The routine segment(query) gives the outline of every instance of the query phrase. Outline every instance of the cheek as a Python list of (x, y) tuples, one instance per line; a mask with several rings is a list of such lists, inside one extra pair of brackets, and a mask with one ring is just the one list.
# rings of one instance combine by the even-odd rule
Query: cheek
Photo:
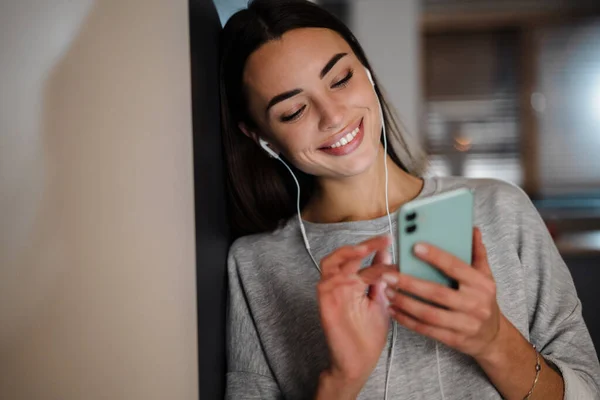
[(277, 129), (278, 130), (271, 131), (271, 136), (275, 145), (282, 151), (287, 158), (297, 158), (298, 153), (302, 153), (309, 149), (314, 140), (310, 140), (315, 136), (311, 134), (312, 129), (307, 126), (307, 124), (291, 124), (288, 126), (284, 126)]

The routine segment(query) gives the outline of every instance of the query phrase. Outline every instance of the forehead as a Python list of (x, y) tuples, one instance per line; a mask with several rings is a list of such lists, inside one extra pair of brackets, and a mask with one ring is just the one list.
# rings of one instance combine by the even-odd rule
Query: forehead
[(348, 57), (353, 57), (353, 53), (349, 45), (337, 32), (323, 28), (302, 28), (288, 31), (279, 39), (269, 41), (251, 54), (247, 61), (244, 71), (244, 83), (250, 91), (262, 96), (267, 96), (302, 86), (303, 79), (319, 79), (319, 74), (321, 70), (334, 54), (344, 52), (348, 53)]

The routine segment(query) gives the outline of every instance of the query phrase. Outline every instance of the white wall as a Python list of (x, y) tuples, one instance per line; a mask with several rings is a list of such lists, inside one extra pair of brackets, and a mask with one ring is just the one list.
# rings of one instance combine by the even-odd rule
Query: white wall
[(421, 99), (420, 86), (420, 69), (419, 18), (420, 8), (418, 0), (349, 0), (351, 5), (351, 20), (349, 24), (353, 32), (363, 47), (381, 84), (387, 93), (391, 102), (395, 106), (401, 120), (411, 135), (418, 137), (419, 116)]
[(194, 227), (188, 28), (188, 1), (124, 0), (117, 2), (106, 0), (7, 1), (0, 4), (0, 399), (197, 399), (196, 293), (195, 288)]

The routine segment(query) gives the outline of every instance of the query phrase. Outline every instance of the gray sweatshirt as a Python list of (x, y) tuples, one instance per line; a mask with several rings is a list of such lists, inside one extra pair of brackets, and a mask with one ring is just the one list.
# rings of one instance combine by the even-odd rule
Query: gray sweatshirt
[[(227, 321), (227, 366), (226, 389), (228, 399), (309, 399), (314, 396), (320, 373), (329, 366), (328, 349), (320, 323), (316, 289), (320, 276), (305, 249), (296, 218), (291, 218), (286, 224), (273, 232), (242, 237), (231, 246), (228, 261), (229, 291)], [(570, 274), (532, 203), (519, 188), (500, 181), (457, 178), (426, 178), (420, 198), (461, 187), (474, 188), (475, 198), (474, 222), (481, 230), (489, 261), (497, 286), (497, 298), (501, 311), (526, 338), (539, 349), (542, 355), (558, 367), (565, 381), (565, 399), (600, 399), (600, 367), (597, 355), (582, 316), (581, 306)], [(388, 399), (442, 399), (442, 389), (445, 399), (497, 399), (502, 397), (473, 359), (442, 344), (438, 344), (440, 369), (439, 377), (435, 341), (398, 326), (388, 395)], [(323, 224), (305, 222), (312, 253), (317, 261), (342, 245), (355, 244), (373, 236), (388, 233), (388, 217), (384, 216), (373, 220)], [(358, 399), (383, 399), (392, 329), (377, 365), (360, 394)], [(396, 212), (391, 218), (395, 228)]]

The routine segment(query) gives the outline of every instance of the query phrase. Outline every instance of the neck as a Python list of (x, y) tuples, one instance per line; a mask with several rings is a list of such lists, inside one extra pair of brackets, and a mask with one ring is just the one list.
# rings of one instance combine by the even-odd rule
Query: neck
[[(385, 172), (384, 159), (381, 155), (368, 170), (358, 176), (341, 179), (319, 179), (316, 191), (302, 212), (303, 219), (313, 222), (325, 223), (369, 220), (387, 215), (385, 192)], [(389, 156), (385, 154), (387, 158), (389, 211), (392, 212), (418, 195), (422, 188), (423, 181), (407, 173), (395, 164)], [(383, 147), (378, 154), (384, 155)]]

